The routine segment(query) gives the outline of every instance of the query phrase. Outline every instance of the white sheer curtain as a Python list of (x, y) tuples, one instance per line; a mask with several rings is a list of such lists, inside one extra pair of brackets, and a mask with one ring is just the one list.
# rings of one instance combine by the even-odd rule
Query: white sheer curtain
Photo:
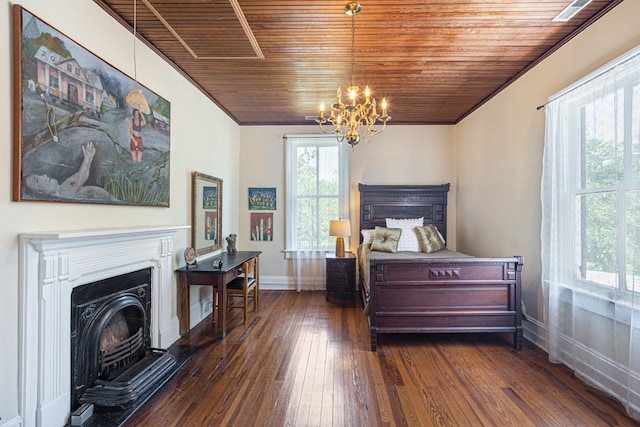
[[(285, 147), (286, 185), (286, 258), (291, 260), (292, 271), (296, 290), (319, 290), (325, 288), (325, 253), (335, 250), (335, 239), (328, 235), (330, 219), (349, 218), (349, 151), (347, 143), (338, 143), (334, 135), (286, 135), (284, 139)], [(301, 204), (316, 203), (312, 209), (304, 209)], [(309, 190), (309, 178), (315, 179), (315, 183), (310, 186), (314, 188)], [(317, 149), (313, 157), (308, 154)], [(309, 168), (308, 162), (316, 162)], [(348, 238), (345, 238), (345, 245), (348, 245)]]
[(583, 380), (609, 393), (623, 403), (631, 417), (640, 420), (640, 47), (627, 54), (552, 97), (546, 107), (546, 129), (542, 184), (542, 263), (543, 287), (547, 308), (549, 360), (566, 364)]
[(304, 288), (306, 290), (320, 290), (325, 288), (325, 281), (326, 277), (324, 260), (326, 251), (310, 250), (299, 250), (295, 251), (288, 251), (288, 257), (292, 262), (294, 280), (296, 291), (299, 292)]

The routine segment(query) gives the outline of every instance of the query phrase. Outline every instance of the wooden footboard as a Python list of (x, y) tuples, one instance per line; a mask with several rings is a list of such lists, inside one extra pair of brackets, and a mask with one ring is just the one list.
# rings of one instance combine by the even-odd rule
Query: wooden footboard
[(518, 350), (522, 349), (521, 274), (524, 258), (517, 256), (510, 258), (464, 258), (429, 260), (422, 259), (406, 260), (370, 260), (370, 282), (367, 306), (371, 337), (371, 350), (375, 351), (377, 347), (377, 333), (434, 333), (475, 332), (513, 332), (513, 347)]

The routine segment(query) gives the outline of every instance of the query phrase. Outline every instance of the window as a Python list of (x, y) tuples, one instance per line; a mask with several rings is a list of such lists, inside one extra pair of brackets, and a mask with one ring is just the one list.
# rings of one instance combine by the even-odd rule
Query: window
[(576, 272), (578, 278), (587, 282), (584, 286), (595, 285), (632, 292), (634, 281), (640, 281), (640, 227), (640, 112), (640, 85), (637, 79), (628, 79), (614, 88), (606, 88), (576, 101), (571, 108), (570, 130), (576, 135), (580, 155), (576, 157), (578, 171), (574, 193), (576, 220)]
[(290, 135), (285, 137), (286, 152), (287, 216), (286, 251), (315, 250), (323, 251), (335, 249), (335, 237), (329, 236), (330, 219), (348, 218), (349, 212), (349, 149), (347, 144), (337, 142), (334, 136), (303, 136)]

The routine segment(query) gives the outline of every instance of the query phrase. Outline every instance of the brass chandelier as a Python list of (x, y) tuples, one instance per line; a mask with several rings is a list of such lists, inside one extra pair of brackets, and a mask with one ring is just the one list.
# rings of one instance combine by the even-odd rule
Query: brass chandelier
[[(358, 86), (355, 85), (354, 75), (355, 63), (355, 16), (361, 12), (361, 5), (352, 1), (346, 5), (344, 10), (347, 15), (351, 16), (352, 30), (352, 79), (347, 91), (349, 99), (346, 104), (342, 102), (342, 95), (341, 88), (337, 88), (337, 102), (331, 106), (329, 117), (325, 117), (325, 107), (323, 102), (319, 107), (319, 115), (314, 118), (323, 133), (334, 133), (339, 142), (345, 141), (352, 146), (358, 144), (362, 138), (367, 142), (371, 141), (373, 136), (379, 134), (386, 128), (386, 124), (391, 118), (387, 113), (387, 103), (384, 97), (380, 106), (382, 114), (378, 114), (378, 107), (375, 99), (371, 95), (370, 90), (367, 85), (364, 92), (364, 103), (360, 103)], [(332, 130), (325, 129), (322, 125), (328, 122), (333, 126)], [(376, 125), (381, 123), (382, 127), (376, 129)]]

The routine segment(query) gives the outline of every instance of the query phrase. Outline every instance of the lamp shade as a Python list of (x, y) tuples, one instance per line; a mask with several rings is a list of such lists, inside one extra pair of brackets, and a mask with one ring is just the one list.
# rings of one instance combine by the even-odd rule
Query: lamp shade
[(339, 219), (337, 220), (331, 220), (330, 225), (329, 236), (350, 236), (351, 230), (350, 221), (347, 219)]
[(339, 219), (337, 220), (331, 220), (329, 232), (330, 236), (336, 236), (336, 248), (335, 252), (337, 257), (345, 257), (344, 241), (343, 236), (350, 236), (351, 232), (350, 221), (345, 219)]

